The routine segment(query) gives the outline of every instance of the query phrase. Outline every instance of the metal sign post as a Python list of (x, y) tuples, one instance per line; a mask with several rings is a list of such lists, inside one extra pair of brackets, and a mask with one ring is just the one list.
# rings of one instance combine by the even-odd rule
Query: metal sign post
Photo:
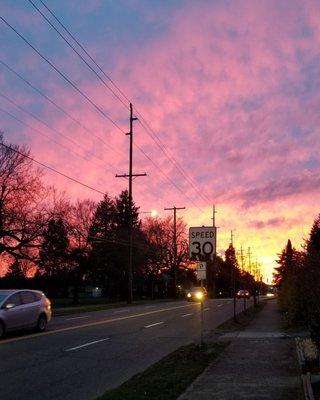
[[(200, 311), (201, 315), (200, 330), (201, 330), (200, 335), (200, 345), (202, 349), (204, 345), (203, 334), (204, 316), (204, 306), (203, 297), (201, 300), (201, 306), (200, 304), (201, 309)], [(203, 280), (201, 280), (201, 289), (203, 286)]]
[[(203, 335), (204, 317), (204, 296), (203, 296), (200, 301), (200, 346), (203, 347), (204, 345)], [(206, 279), (206, 262), (197, 262), (197, 276), (200, 281), (201, 287), (202, 290), (203, 288), (203, 280)]]

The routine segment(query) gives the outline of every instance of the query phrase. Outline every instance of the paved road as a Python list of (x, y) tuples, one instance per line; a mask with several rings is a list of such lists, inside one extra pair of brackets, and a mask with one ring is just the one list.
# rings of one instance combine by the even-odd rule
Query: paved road
[[(47, 332), (40, 334), (28, 334), (11, 336), (0, 342), (0, 398), (8, 400), (66, 400), (91, 400), (105, 392), (106, 390), (117, 386), (135, 374), (142, 371), (149, 366), (180, 346), (199, 339), (200, 304), (179, 301), (151, 305), (134, 306), (53, 318)], [(206, 300), (204, 308), (205, 321), (204, 330), (211, 330), (232, 316), (233, 306), (231, 299)], [(237, 302), (237, 308), (240, 312), (243, 306), (242, 300)]]

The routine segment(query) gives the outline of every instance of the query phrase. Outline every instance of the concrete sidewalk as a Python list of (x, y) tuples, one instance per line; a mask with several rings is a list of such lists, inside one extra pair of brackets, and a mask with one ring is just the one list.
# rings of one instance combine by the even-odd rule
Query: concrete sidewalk
[(224, 335), (223, 338), (230, 339), (232, 342), (220, 357), (209, 366), (179, 398), (179, 400), (234, 400), (250, 399), (259, 400), (298, 400), (303, 399), (303, 395), (297, 361), (294, 339), (286, 337), (281, 331), (281, 316), (277, 309), (276, 301), (272, 300), (267, 302), (264, 308), (248, 326), (245, 330)]

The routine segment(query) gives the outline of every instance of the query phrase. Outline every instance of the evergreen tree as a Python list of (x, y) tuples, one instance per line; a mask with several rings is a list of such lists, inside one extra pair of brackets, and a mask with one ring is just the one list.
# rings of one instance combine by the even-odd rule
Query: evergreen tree
[(320, 348), (320, 305), (319, 301), (320, 297), (320, 214), (315, 220), (311, 229), (311, 231), (305, 247), (306, 251), (303, 269), (299, 281), (300, 289), (300, 295), (302, 296), (304, 305), (304, 312), (307, 317), (307, 321), (310, 328), (310, 335)]
[(311, 254), (312, 253), (320, 255), (320, 214), (315, 220), (311, 229), (311, 230), (308, 241), (307, 240), (306, 246), (307, 254)]
[(108, 286), (109, 281), (112, 277), (112, 272), (114, 269), (113, 255), (116, 237), (115, 232), (116, 227), (115, 220), (116, 212), (114, 200), (109, 197), (107, 193), (98, 205), (93, 217), (92, 223), (89, 232), (89, 240), (92, 246), (92, 249), (90, 257), (90, 276), (93, 284)]
[(233, 293), (236, 289), (236, 283), (238, 279), (239, 271), (238, 261), (237, 261), (235, 249), (231, 243), (225, 253), (225, 267), (226, 271), (229, 281), (229, 288), (231, 298), (234, 293)]
[[(115, 217), (115, 221), (118, 231), (122, 230), (123, 232), (129, 228), (130, 220), (130, 215), (129, 196), (128, 191), (124, 189), (116, 199), (115, 204), (116, 212)], [(139, 218), (139, 212), (138, 214), (139, 207), (136, 207), (135, 203), (132, 201), (131, 211), (132, 225), (133, 229), (140, 229), (141, 224)]]
[(294, 250), (291, 243), (290, 239), (289, 239), (286, 246), (283, 250), (279, 256), (279, 260), (278, 258), (277, 263), (280, 266), (276, 268), (275, 267), (276, 273), (274, 273), (274, 282), (277, 287), (280, 288), (282, 284), (285, 280), (286, 278), (294, 268)]
[(133, 253), (132, 255), (133, 289), (137, 290), (138, 282), (140, 286), (146, 277), (146, 270), (145, 265), (147, 264), (148, 256), (148, 246), (147, 239), (141, 228), (141, 222), (139, 218), (138, 208), (132, 200), (131, 209), (130, 208), (129, 194), (127, 190), (123, 190), (115, 200), (116, 214), (115, 218), (116, 226), (116, 236), (118, 243), (117, 250), (115, 256), (115, 260), (118, 271), (121, 271), (121, 282), (118, 283), (121, 287), (121, 296), (124, 297), (127, 295), (128, 273), (130, 242), (130, 219), (131, 217), (132, 229)]
[(274, 284), (279, 288), (278, 302), (281, 309), (286, 313), (287, 321), (290, 323), (301, 321), (303, 318), (303, 296), (301, 296), (301, 289), (299, 283), (301, 279), (300, 275), (302, 266), (303, 257), (302, 253), (298, 252), (292, 245), (289, 239), (286, 246), (282, 251), (277, 262), (279, 266), (276, 268), (276, 272), (274, 275)]
[(39, 255), (39, 266), (42, 271), (49, 276), (62, 277), (68, 272), (68, 256), (69, 242), (65, 225), (62, 219), (60, 218), (56, 220), (51, 218), (46, 229), (43, 235), (43, 239)]

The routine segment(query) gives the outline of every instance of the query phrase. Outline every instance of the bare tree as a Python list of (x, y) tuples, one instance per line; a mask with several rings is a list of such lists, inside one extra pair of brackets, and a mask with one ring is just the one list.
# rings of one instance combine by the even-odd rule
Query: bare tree
[[(148, 240), (151, 250), (151, 254), (148, 265), (150, 274), (156, 275), (161, 270), (168, 270), (173, 275), (174, 254), (173, 231), (173, 221), (171, 216), (163, 219), (159, 218), (147, 218), (142, 227), (143, 230)], [(177, 243), (177, 263), (178, 269), (187, 263), (188, 257), (188, 243), (186, 233), (186, 225), (182, 218), (177, 218), (177, 225), (176, 233)]]
[(14, 146), (9, 146), (4, 143), (2, 135), (0, 137), (0, 254), (1, 258), (8, 255), (14, 260), (24, 259), (31, 260), (36, 256), (39, 243), (39, 239), (42, 233), (47, 213), (45, 202), (48, 192), (42, 181), (42, 171), (34, 167), (29, 157), (29, 150), (24, 147)]
[(92, 224), (95, 212), (97, 207), (96, 203), (90, 200), (78, 200), (75, 204), (71, 206), (69, 217), (67, 224), (69, 233), (70, 249), (70, 257), (72, 281), (74, 286), (73, 297), (73, 303), (78, 304), (78, 298), (79, 286), (88, 273), (89, 254), (92, 248), (92, 241), (89, 240), (89, 234)]

